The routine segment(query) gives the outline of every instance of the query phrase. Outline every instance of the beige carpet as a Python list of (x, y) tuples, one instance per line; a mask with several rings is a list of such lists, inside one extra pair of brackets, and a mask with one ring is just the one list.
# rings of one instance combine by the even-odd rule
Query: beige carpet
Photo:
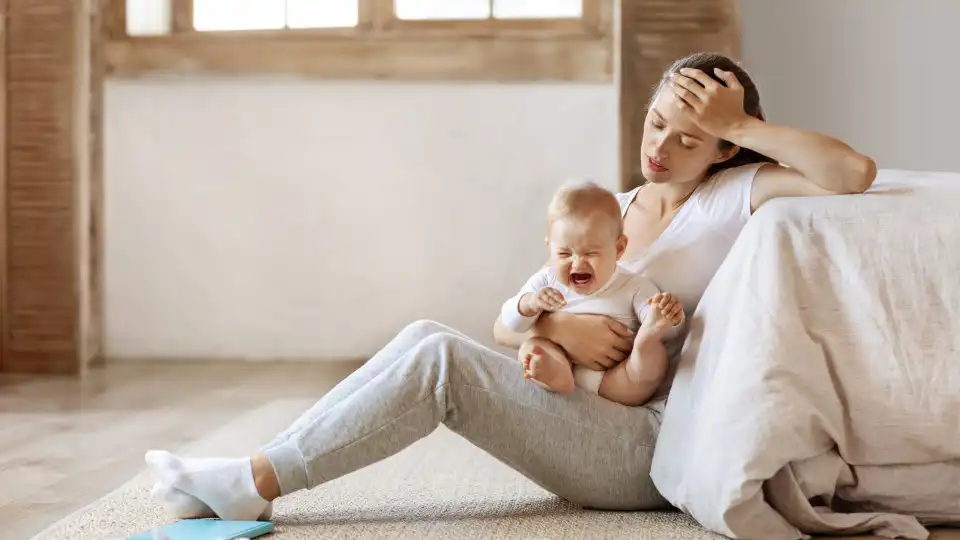
[[(704, 531), (690, 519), (678, 513), (624, 513), (583, 511), (563, 502), (443, 428), (392, 458), (308, 492), (302, 492), (278, 501), (274, 518), (278, 531), (273, 537), (285, 540), (329, 538), (362, 539), (468, 538), (473, 539), (544, 539), (617, 538), (681, 540), (721, 537)], [(115, 539), (153, 528), (171, 521), (147, 496), (151, 478), (144, 472), (109, 494), (35, 536), (35, 540), (100, 540)], [(260, 446), (312, 403), (299, 400), (275, 401), (250, 412), (181, 450), (189, 455), (243, 455)]]

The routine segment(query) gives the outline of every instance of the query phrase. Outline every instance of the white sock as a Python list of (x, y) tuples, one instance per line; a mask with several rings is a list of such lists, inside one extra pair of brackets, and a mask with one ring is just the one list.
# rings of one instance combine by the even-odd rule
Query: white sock
[(151, 498), (155, 500), (168, 509), (175, 518), (182, 519), (211, 518), (215, 517), (215, 513), (204, 503), (197, 498), (167, 484), (162, 481), (158, 481), (153, 487), (150, 492)]
[(257, 491), (253, 476), (250, 458), (228, 459), (192, 459), (180, 458), (166, 451), (148, 451), (145, 457), (146, 462), (159, 478), (160, 482), (194, 497), (210, 508), (219, 518), (226, 520), (257, 520), (267, 509), (269, 502), (262, 498)]
[[(204, 503), (195, 497), (179, 489), (158, 481), (151, 490), (150, 494), (152, 498), (168, 509), (174, 518), (183, 519), (213, 518), (217, 515)], [(263, 513), (259, 516), (259, 520), (271, 520), (273, 507), (271, 502), (267, 506)]]

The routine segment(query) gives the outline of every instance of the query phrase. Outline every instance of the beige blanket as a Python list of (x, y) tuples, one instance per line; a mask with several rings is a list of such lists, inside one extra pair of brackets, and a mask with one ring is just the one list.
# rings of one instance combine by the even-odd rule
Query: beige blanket
[(908, 538), (927, 538), (923, 524), (960, 523), (960, 175), (884, 170), (866, 195), (774, 201), (750, 220), (695, 313), (665, 414), (651, 475), (666, 498), (710, 529), (737, 538), (773, 540), (803, 538), (806, 533), (865, 533)]

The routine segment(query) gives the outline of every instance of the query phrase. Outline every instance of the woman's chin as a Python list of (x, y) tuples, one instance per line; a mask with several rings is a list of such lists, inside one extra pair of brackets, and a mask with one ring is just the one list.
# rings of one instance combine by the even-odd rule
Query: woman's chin
[(671, 178), (670, 171), (653, 171), (644, 166), (642, 169), (642, 173), (647, 182), (658, 184), (670, 183), (669, 182)]

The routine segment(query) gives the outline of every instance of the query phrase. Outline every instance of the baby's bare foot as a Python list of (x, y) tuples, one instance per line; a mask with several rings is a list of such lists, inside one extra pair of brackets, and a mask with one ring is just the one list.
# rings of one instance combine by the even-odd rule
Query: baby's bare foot
[(644, 333), (652, 337), (660, 338), (675, 326), (679, 326), (683, 320), (683, 312), (682, 305), (678, 299), (669, 293), (659, 293), (648, 301), (650, 307), (641, 323)]
[(643, 320), (641, 325), (642, 329), (642, 333), (646, 334), (652, 337), (660, 338), (666, 333), (670, 326), (660, 309), (656, 306), (651, 306)]
[(524, 368), (524, 377), (537, 383), (548, 390), (563, 394), (571, 393), (574, 389), (574, 379), (571, 366), (561, 351), (554, 347), (534, 342), (527, 342), (521, 350), (521, 358)]

